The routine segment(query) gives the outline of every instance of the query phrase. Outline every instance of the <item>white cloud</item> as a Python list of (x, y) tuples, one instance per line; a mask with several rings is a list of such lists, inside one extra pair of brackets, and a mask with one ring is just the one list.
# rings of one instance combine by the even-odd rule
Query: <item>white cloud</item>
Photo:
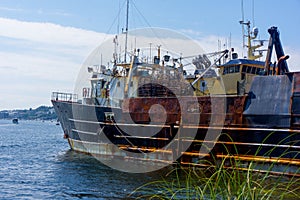
[(68, 17), (73, 15), (62, 10), (46, 11), (42, 9), (38, 9), (40, 10), (37, 10), (37, 13), (41, 15), (52, 15), (63, 16)]
[(0, 18), (0, 38), (1, 42), (0, 51), (0, 88), (3, 95), (0, 96), (0, 109), (25, 108), (40, 104), (50, 104), (50, 96), (52, 91), (64, 91), (72, 92), (74, 86), (74, 82), (81, 65), (90, 52), (103, 41), (108, 36), (104, 34), (71, 27), (64, 27), (59, 25), (48, 23), (26, 22), (12, 19)]
[(0, 18), (0, 23), (1, 27), (0, 32), (0, 36), (12, 38), (21, 39), (44, 43), (75, 46), (95, 46), (101, 42), (102, 42), (106, 35), (102, 33), (99, 33), (71, 27), (65, 27), (55, 24), (49, 23), (27, 22), (11, 19), (4, 18)]
[(182, 32), (182, 33), (193, 37), (197, 36), (201, 36), (204, 34), (201, 32), (190, 29), (182, 29), (178, 31)]
[(17, 12), (23, 12), (24, 10), (19, 8), (15, 8), (5, 7), (0, 7), (0, 10), (4, 11), (8, 11), (12, 12), (10, 11)]
[[(0, 96), (0, 109), (26, 108), (38, 106), (43, 104), (50, 105), (50, 96), (52, 91), (73, 92), (75, 81), (81, 65), (88, 56), (100, 43), (109, 38), (107, 34), (70, 27), (65, 27), (60, 25), (49, 23), (26, 22), (12, 19), (0, 18), (0, 61), (0, 89), (2, 93)], [(218, 51), (218, 40), (221, 41), (221, 46), (229, 41), (224, 37), (216, 36), (212, 35), (204, 36), (199, 33), (192, 30), (187, 30), (186, 33), (193, 36), (205, 52), (213, 52)], [(299, 49), (291, 47), (286, 47), (285, 52), (292, 57), (288, 61), (291, 71), (299, 70), (300, 56)], [(236, 52), (242, 52), (241, 43), (240, 38), (236, 39), (232, 38), (231, 46), (236, 48)], [(241, 58), (243, 53), (239, 53)]]

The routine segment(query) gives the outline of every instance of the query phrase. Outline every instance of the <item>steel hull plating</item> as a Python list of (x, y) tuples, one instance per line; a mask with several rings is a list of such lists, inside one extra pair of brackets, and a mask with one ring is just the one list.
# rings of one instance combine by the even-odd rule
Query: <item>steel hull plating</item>
[[(125, 108), (121, 109), (87, 105), (63, 101), (52, 101), (70, 146), (73, 150), (98, 156), (106, 159), (119, 158), (137, 161), (149, 161), (158, 165), (167, 163), (171, 164), (175, 161), (183, 165), (205, 166), (218, 165), (222, 160), (226, 160), (225, 165), (229, 168), (237, 164), (242, 169), (248, 169), (250, 162), (253, 170), (264, 171), (272, 171), (272, 173), (299, 174), (300, 163), (300, 129), (285, 127), (287, 118), (291, 121), (295, 121), (295, 116), (278, 114), (266, 116), (272, 119), (281, 119), (285, 123), (273, 125), (269, 127), (261, 125), (262, 121), (254, 127), (253, 120), (250, 124), (248, 119), (260, 120), (260, 118), (265, 120), (264, 116), (254, 115), (243, 115), (239, 107), (243, 107), (249, 103), (249, 98), (242, 96), (226, 97), (226, 107), (233, 109), (225, 114), (223, 126), (213, 125), (209, 122), (212, 118), (211, 110), (207, 108), (201, 110), (199, 122), (195, 124), (194, 117), (195, 113), (189, 113), (181, 112), (182, 117), (171, 112), (167, 116), (167, 124), (149, 123), (149, 110), (138, 108), (144, 105), (137, 99), (131, 99), (130, 116)], [(201, 106), (205, 102), (208, 106), (210, 98), (199, 97), (198, 101)], [(157, 98), (149, 98), (143, 102), (148, 105), (152, 101), (158, 102)], [(105, 114), (114, 112), (114, 118), (107, 119)], [(164, 98), (164, 101), (174, 105), (171, 99)], [(132, 118), (134, 123), (128, 123), (128, 115)], [(162, 152), (159, 154), (151, 154), (151, 152)], [(204, 150), (200, 147), (206, 147), (210, 150)], [(149, 136), (148, 132), (157, 134)], [(184, 123), (177, 123), (181, 119)], [(133, 157), (131, 153), (135, 153)]]

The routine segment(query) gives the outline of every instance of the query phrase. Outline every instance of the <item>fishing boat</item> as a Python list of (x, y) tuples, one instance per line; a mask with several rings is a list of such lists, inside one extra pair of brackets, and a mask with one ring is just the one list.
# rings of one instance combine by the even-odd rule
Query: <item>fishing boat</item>
[(18, 124), (19, 122), (18, 123), (18, 118), (14, 118), (13, 120), (12, 118), (12, 123), (14, 124)]
[[(122, 56), (114, 51), (112, 66), (98, 65), (95, 71), (95, 65), (86, 65), (85, 69), (88, 74), (89, 85), (80, 86), (78, 94), (53, 92), (51, 100), (64, 132), (64, 136), (73, 150), (94, 155), (113, 165), (111, 161), (115, 158), (136, 162), (148, 163), (152, 170), (162, 166), (173, 164), (189, 165), (203, 167), (219, 164), (225, 160), (225, 166), (229, 168), (238, 166), (241, 170), (247, 170), (250, 164), (253, 170), (278, 174), (299, 175), (300, 159), (300, 72), (290, 72), (286, 60), (290, 57), (284, 54), (277, 27), (272, 27), (268, 30), (270, 37), (265, 61), (257, 61), (263, 55), (255, 53), (263, 44), (255, 45), (251, 44), (258, 34), (257, 28), (250, 32), (250, 22), (240, 22), (247, 27), (248, 49), (248, 58), (239, 58), (234, 49), (220, 51), (206, 54), (202, 53), (195, 56), (183, 56), (163, 50), (159, 44), (154, 54), (148, 47), (148, 56), (143, 50), (138, 48), (128, 51), (126, 45)], [(185, 58), (192, 58), (193, 74), (185, 67)], [(117, 39), (124, 36), (127, 43), (128, 31), (124, 34), (116, 36), (113, 41), (114, 45), (118, 44)], [(276, 62), (271, 62), (273, 47), (276, 52)], [(210, 55), (216, 56), (213, 62), (209, 59)], [(118, 162), (113, 168), (121, 169)], [(136, 167), (135, 172), (143, 169)], [(146, 41), (151, 45), (154, 41)], [(121, 168), (125, 171), (133, 169)]]

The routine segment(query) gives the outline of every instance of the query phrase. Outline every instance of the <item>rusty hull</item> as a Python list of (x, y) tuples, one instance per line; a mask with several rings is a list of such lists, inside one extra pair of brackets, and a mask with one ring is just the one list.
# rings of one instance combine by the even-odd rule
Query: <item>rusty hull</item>
[[(286, 174), (298, 174), (300, 167), (300, 157), (299, 153), (300, 147), (300, 73), (287, 73), (287, 75), (254, 77), (250, 92), (246, 95), (242, 95), (194, 97), (197, 101), (191, 101), (191, 97), (184, 96), (178, 97), (151, 97), (131, 98), (123, 100), (123, 113), (125, 113), (124, 122), (127, 121), (126, 117), (130, 116), (135, 123), (140, 124), (147, 124), (154, 122), (172, 127), (167, 131), (173, 130), (173, 135), (178, 133), (180, 127), (184, 128), (181, 130), (197, 129), (197, 134), (193, 141), (188, 141), (182, 140), (179, 142), (193, 142), (188, 150), (183, 152), (179, 162), (185, 164), (202, 165), (202, 157), (212, 161), (216, 158), (220, 158), (226, 155), (231, 155), (229, 157), (238, 160), (245, 165), (250, 162), (254, 162), (259, 166), (258, 170), (263, 171), (271, 165), (277, 166), (278, 169), (289, 166), (290, 171)], [(208, 141), (204, 139), (208, 129), (220, 130), (222, 134), (216, 141), (212, 140)], [(210, 143), (216, 144), (208, 155), (200, 155), (199, 148)], [(164, 108), (165, 112), (151, 110), (151, 106), (158, 104)], [(167, 115), (166, 121), (161, 121), (163, 114)], [(275, 173), (281, 173), (277, 169), (273, 169)]]
[[(135, 123), (150, 123), (150, 118), (149, 111), (153, 105), (160, 105), (165, 109), (165, 113), (151, 109), (151, 120), (158, 122), (162, 119), (159, 115), (166, 114), (167, 118), (166, 122), (160, 122), (167, 124), (178, 124), (182, 119), (184, 124), (198, 125), (203, 126), (209, 126), (213, 115), (224, 115), (218, 125), (241, 127), (287, 128), (294, 129), (300, 129), (300, 72), (294, 72), (286, 75), (274, 76), (259, 76), (254, 79), (249, 93), (245, 95), (214, 96), (194, 97), (185, 96), (175, 97), (171, 96), (159, 97), (143, 97), (124, 99), (122, 109), (123, 113), (129, 114)], [(194, 115), (200, 116), (200, 121), (195, 121)], [(123, 121), (128, 121), (125, 117)]]

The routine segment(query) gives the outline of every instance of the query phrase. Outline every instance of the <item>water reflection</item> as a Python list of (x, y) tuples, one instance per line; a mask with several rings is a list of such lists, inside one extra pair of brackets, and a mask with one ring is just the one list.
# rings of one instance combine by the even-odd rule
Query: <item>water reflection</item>
[(57, 156), (57, 170), (54, 170), (57, 181), (62, 192), (58, 195), (65, 198), (84, 198), (123, 199), (129, 199), (128, 195), (141, 185), (159, 179), (166, 174), (170, 168), (166, 168), (155, 172), (140, 174), (127, 173), (118, 171), (108, 167), (93, 157), (85, 154), (82, 154), (69, 150)]

